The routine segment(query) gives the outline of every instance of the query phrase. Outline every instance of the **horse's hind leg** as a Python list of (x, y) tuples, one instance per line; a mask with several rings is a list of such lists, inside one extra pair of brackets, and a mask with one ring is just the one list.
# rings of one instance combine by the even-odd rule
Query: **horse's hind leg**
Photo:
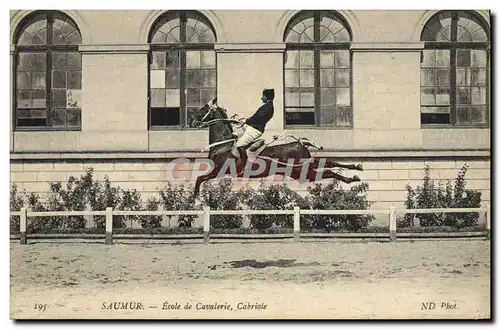
[(363, 171), (362, 165), (360, 164), (356, 165), (350, 164), (341, 164), (334, 161), (328, 160), (327, 160), (325, 164), (325, 167), (330, 168), (335, 168), (335, 167), (348, 169), (350, 170), (354, 170)]

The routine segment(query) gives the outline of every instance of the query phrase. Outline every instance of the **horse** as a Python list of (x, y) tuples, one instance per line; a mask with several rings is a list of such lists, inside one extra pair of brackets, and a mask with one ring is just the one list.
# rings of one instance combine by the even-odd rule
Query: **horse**
[[(361, 181), (358, 176), (348, 177), (343, 176), (336, 172), (332, 171), (332, 168), (341, 168), (362, 171), (362, 165), (342, 164), (326, 159), (312, 157), (309, 148), (324, 149), (303, 138), (298, 139), (292, 136), (296, 140), (286, 143), (272, 146), (264, 145), (265, 141), (261, 139), (244, 148), (240, 148), (240, 160), (236, 162), (237, 177), (244, 177), (244, 171), (248, 158), (246, 150), (254, 151), (262, 149), (257, 158), (265, 163), (265, 168), (262, 172), (257, 173), (256, 163), (250, 163), (253, 174), (245, 178), (261, 178), (280, 173), (271, 172), (273, 162), (284, 165), (290, 165), (289, 159), (293, 159), (290, 177), (296, 179), (306, 179), (310, 181), (316, 181), (318, 170), (323, 170), (321, 179), (333, 178), (348, 184)], [(227, 117), (227, 110), (217, 105), (217, 97), (206, 104), (194, 114), (188, 124), (193, 128), (202, 128), (209, 127), (209, 151), (208, 158), (213, 161), (214, 168), (208, 173), (197, 177), (193, 195), (195, 199), (198, 195), (202, 183), (208, 180), (216, 178), (228, 159), (236, 160), (231, 151), (232, 145), (237, 141), (231, 124), (243, 126), (243, 121)], [(307, 162), (308, 167), (305, 176), (302, 172)], [(274, 136), (273, 141), (277, 140), (279, 136)]]

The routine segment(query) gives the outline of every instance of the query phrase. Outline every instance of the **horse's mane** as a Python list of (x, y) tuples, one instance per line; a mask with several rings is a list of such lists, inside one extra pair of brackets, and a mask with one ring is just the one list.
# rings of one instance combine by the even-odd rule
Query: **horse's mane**
[(217, 107), (217, 109), (216, 110), (221, 119), (225, 119), (229, 118), (227, 116), (227, 111), (226, 109), (221, 107)]

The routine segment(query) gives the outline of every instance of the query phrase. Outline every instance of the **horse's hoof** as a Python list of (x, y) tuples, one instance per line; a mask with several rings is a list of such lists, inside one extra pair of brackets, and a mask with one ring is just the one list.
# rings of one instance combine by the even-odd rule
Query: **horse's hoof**
[(356, 170), (361, 171), (363, 171), (363, 166), (360, 164), (355, 167), (357, 167)]
[(359, 177), (356, 175), (354, 176), (353, 176), (352, 180), (353, 182), (357, 182), (361, 181)]

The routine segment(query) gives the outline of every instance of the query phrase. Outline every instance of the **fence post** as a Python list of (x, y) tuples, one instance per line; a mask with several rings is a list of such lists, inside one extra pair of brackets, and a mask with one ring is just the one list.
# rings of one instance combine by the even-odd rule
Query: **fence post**
[(296, 242), (300, 241), (300, 208), (297, 206), (295, 206), (294, 209), (294, 241)]
[(27, 244), (27, 237), (26, 233), (27, 221), (27, 208), (22, 207), (20, 211), (20, 244)]
[(486, 223), (487, 235), (487, 239), (490, 239), (491, 229), (491, 207), (489, 202), (486, 206)]
[(396, 229), (397, 231), (396, 224), (396, 209), (395, 207), (391, 205), (390, 208), (390, 214), (389, 218), (390, 222), (389, 224), (390, 234), (390, 240), (392, 241), (396, 241)]
[(113, 208), (111, 207), (107, 207), (106, 210), (106, 245), (112, 245), (113, 243), (112, 231), (113, 225), (113, 212), (112, 214)]
[(206, 244), (210, 243), (209, 237), (210, 223), (210, 207), (208, 206), (204, 206), (203, 209), (203, 214), (204, 224), (203, 228), (204, 242)]

